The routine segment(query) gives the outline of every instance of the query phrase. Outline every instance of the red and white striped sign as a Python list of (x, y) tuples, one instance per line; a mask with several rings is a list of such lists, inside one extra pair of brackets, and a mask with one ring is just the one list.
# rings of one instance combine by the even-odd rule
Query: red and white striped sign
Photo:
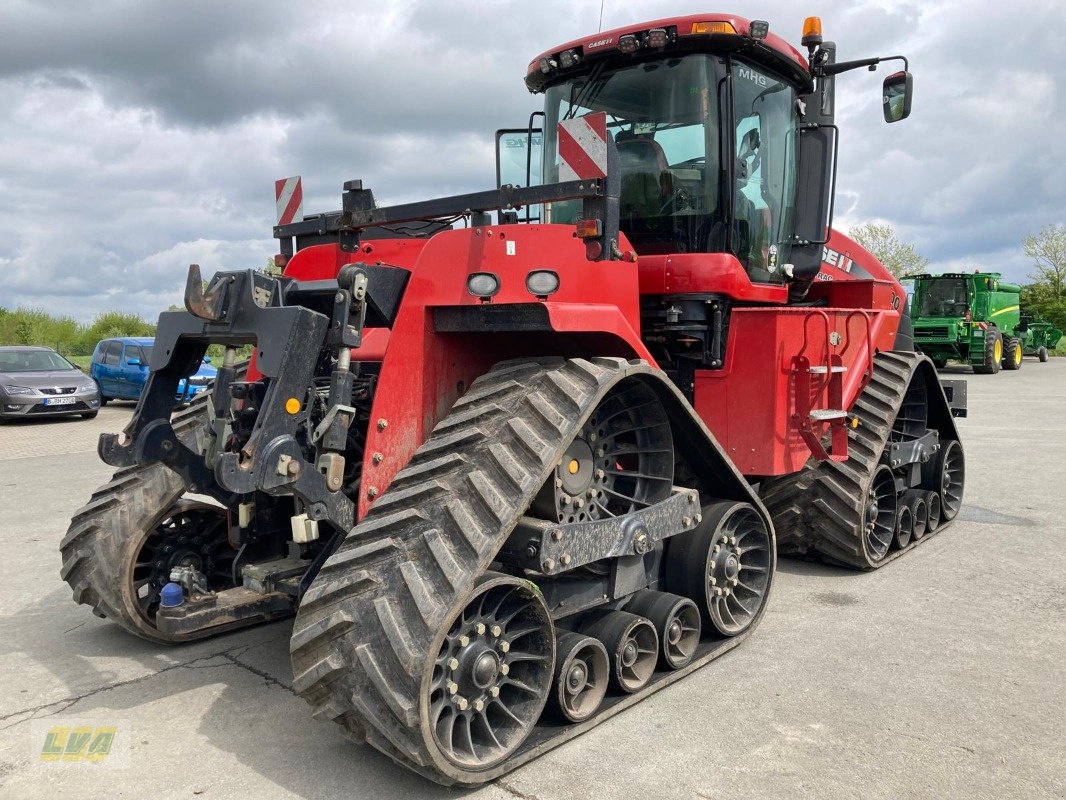
[(277, 225), (287, 225), (298, 219), (302, 219), (302, 183), (300, 175), (275, 181), (275, 189), (277, 216)]
[(606, 113), (598, 112), (562, 121), (558, 126), (560, 164), (559, 169), (559, 180), (564, 181), (592, 179), (607, 177), (607, 126)]

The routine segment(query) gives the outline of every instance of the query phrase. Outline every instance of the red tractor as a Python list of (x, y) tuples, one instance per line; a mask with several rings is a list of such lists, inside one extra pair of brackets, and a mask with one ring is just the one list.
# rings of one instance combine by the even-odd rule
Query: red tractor
[[(890, 59), (837, 62), (814, 17), (805, 26), (805, 56), (757, 22), (726, 15), (698, 15), (635, 25), (571, 41), (532, 60), (525, 84), (544, 97), (543, 126), (520, 132), (526, 146), (539, 136), (543, 155), (522, 186), (379, 209), (358, 180), (345, 183), (341, 211), (309, 216), (276, 228), (285, 275), (278, 280), (253, 270), (216, 273), (206, 288), (191, 267), (183, 311), (161, 314), (147, 387), (126, 431), (101, 437), (100, 456), (120, 470), (75, 517), (62, 545), (63, 573), (77, 600), (149, 640), (180, 643), (296, 612), (291, 647), (295, 690), (324, 718), (404, 765), (442, 783), (482, 784), (586, 730), (735, 647), (751, 632), (767, 607), (778, 551), (801, 554), (860, 569), (880, 567), (956, 516), (963, 494), (964, 457), (952, 416), (965, 414), (964, 383), (943, 388), (930, 361), (914, 351), (902, 288), (869, 254), (839, 235), (829, 242), (835, 164), (834, 75)], [(209, 344), (226, 347), (210, 396), (175, 414), (175, 388), (200, 362)], [(904, 69), (884, 81), (884, 116), (892, 123), (908, 115), (912, 80)], [(240, 346), (254, 347), (249, 365), (236, 363)]]

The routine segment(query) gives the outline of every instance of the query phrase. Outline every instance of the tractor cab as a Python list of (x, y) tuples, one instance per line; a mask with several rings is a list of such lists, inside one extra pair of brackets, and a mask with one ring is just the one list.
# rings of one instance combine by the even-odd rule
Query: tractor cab
[[(835, 147), (833, 81), (836, 74), (860, 65), (872, 68), (881, 58), (835, 64), (835, 45), (822, 42), (818, 18), (808, 19), (803, 40), (808, 57), (769, 31), (769, 24), (726, 15), (701, 15), (660, 21), (585, 37), (540, 55), (529, 64), (526, 83), (530, 91), (544, 93), (543, 111), (532, 114), (528, 131), (511, 130), (498, 134), (499, 182), (523, 185), (554, 184), (573, 176), (565, 149), (575, 143), (560, 140), (560, 125), (585, 116), (605, 114), (607, 134), (617, 151), (619, 228), (640, 257), (714, 253), (732, 258), (707, 260), (707, 267), (734, 285), (740, 272), (744, 284), (781, 285), (797, 279), (805, 290), (818, 270), (830, 226)], [(904, 71), (885, 80), (885, 120), (895, 122), (909, 114), (910, 76)], [(573, 224), (581, 219), (581, 202), (573, 200), (543, 204), (528, 221)], [(536, 117), (542, 118), (542, 129), (533, 128)]]

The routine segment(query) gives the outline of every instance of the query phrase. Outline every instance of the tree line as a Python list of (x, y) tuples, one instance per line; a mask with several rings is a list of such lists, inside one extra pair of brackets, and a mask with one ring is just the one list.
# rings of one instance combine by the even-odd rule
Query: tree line
[(0, 345), (46, 345), (67, 356), (90, 356), (100, 339), (122, 336), (155, 336), (156, 325), (134, 314), (113, 311), (100, 314), (90, 324), (81, 323), (70, 317), (53, 315), (41, 308), (19, 308), (11, 310), (0, 307)]
[[(1021, 302), (1023, 309), (1050, 321), (1062, 330), (1066, 330), (1066, 223), (1045, 226), (1039, 233), (1027, 236), (1023, 243), (1023, 252), (1033, 261), (1033, 270), (1028, 276), (1030, 283), (1022, 287)], [(921, 255), (913, 244), (900, 240), (891, 226), (878, 223), (868, 223), (849, 229), (848, 235), (871, 253), (897, 277), (925, 273), (930, 261)], [(982, 271), (994, 271), (994, 267), (987, 265), (974, 265)]]

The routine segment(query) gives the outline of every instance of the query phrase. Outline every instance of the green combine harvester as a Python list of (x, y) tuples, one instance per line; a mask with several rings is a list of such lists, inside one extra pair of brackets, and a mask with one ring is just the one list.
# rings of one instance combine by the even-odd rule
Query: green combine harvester
[(1021, 366), (1023, 355), (1035, 355), (1043, 362), (1062, 336), (1062, 332), (1051, 323), (1020, 311), (1020, 286), (1003, 282), (999, 273), (976, 272), (971, 274), (957, 273), (909, 276), (901, 279), (909, 294), (909, 309), (914, 328), (914, 344), (940, 368), (950, 360), (970, 364), (977, 374), (995, 374), (1001, 369), (1016, 370)]

